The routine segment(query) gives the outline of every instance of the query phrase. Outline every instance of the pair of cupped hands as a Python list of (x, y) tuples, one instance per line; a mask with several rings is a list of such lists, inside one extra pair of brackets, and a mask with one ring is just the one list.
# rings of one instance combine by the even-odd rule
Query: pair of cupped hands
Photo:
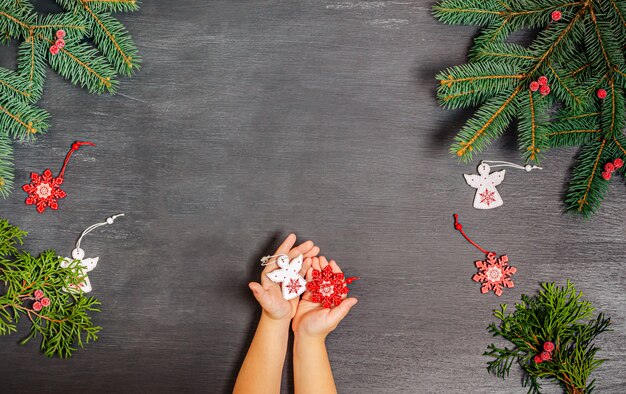
[[(271, 281), (266, 274), (278, 268), (277, 264), (268, 264), (261, 274), (261, 283), (251, 282), (249, 286), (257, 300), (263, 309), (263, 313), (270, 319), (284, 321), (291, 321), (294, 333), (300, 335), (323, 338), (336, 328), (339, 323), (357, 302), (356, 298), (343, 295), (343, 301), (339, 305), (329, 309), (323, 308), (321, 304), (311, 302), (311, 295), (308, 290), (300, 297), (289, 300), (284, 300), (280, 284)], [(312, 280), (313, 269), (321, 271), (329, 264), (335, 274), (342, 272), (337, 263), (333, 260), (328, 261), (326, 257), (318, 256), (321, 249), (309, 240), (296, 246), (296, 234), (290, 234), (276, 250), (275, 255), (284, 254), (288, 256), (290, 260), (302, 254), (303, 258), (303, 264), (300, 273), (308, 282)]]

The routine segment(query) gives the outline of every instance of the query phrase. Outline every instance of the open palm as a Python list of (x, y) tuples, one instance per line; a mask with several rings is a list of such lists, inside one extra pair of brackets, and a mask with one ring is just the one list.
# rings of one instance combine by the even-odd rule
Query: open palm
[[(276, 320), (287, 319), (292, 319), (296, 312), (298, 306), (299, 296), (291, 300), (284, 300), (280, 284), (272, 282), (265, 274), (279, 268), (276, 264), (268, 264), (261, 273), (261, 283), (251, 282), (249, 286), (264, 312), (271, 318)], [(302, 269), (299, 274), (303, 276), (308, 270), (312, 262), (311, 258), (317, 256), (320, 250), (312, 241), (307, 241), (295, 247), (296, 237), (294, 234), (290, 234), (283, 242), (276, 251), (275, 255), (286, 254), (290, 260), (302, 254), (304, 258)]]

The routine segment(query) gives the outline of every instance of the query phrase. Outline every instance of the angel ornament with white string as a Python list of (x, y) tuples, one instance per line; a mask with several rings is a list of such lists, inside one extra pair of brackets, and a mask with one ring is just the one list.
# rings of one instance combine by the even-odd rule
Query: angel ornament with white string
[(108, 224), (112, 224), (117, 217), (124, 216), (124, 214), (118, 214), (107, 218), (105, 222), (94, 224), (83, 231), (76, 244), (76, 248), (72, 252), (72, 258), (64, 257), (60, 264), (62, 268), (77, 267), (78, 276), (82, 280), (78, 283), (69, 283), (68, 286), (63, 288), (63, 291), (76, 294), (81, 293), (88, 293), (92, 291), (92, 287), (87, 273), (93, 270), (97, 265), (99, 257), (85, 258), (85, 251), (80, 247), (82, 239), (85, 235), (97, 228)]
[[(501, 184), (504, 179), (505, 174), (505, 170), (490, 172), (491, 168), (502, 167), (510, 167), (524, 170), (529, 172), (535, 169), (543, 169), (540, 167), (528, 165), (523, 166), (512, 163), (500, 161), (481, 161), (477, 169), (479, 174), (464, 174), (466, 182), (472, 187), (477, 189), (475, 195), (473, 205), (475, 209), (492, 209), (503, 205), (503, 201), (496, 187)], [(491, 167), (488, 163), (494, 164)]]
[[(262, 265), (265, 266), (276, 262), (279, 267), (280, 268), (265, 274), (272, 282), (281, 284), (282, 288), (283, 298), (286, 300), (290, 300), (299, 296), (305, 291), (307, 282), (299, 273), (302, 268), (303, 260), (303, 255), (301, 254), (290, 261), (288, 256), (283, 254), (272, 256), (266, 256), (261, 259)], [(269, 261), (273, 258), (276, 258), (276, 261)]]

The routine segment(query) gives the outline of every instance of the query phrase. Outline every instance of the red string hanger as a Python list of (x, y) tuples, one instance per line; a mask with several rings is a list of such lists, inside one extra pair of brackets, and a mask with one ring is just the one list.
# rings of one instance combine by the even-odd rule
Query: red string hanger
[(482, 283), (481, 292), (486, 293), (493, 290), (498, 297), (502, 294), (502, 287), (511, 288), (515, 286), (510, 276), (516, 273), (516, 268), (508, 265), (508, 259), (507, 255), (503, 255), (498, 258), (496, 253), (488, 251), (482, 248), (467, 236), (458, 220), (458, 214), (454, 214), (454, 227), (468, 242), (486, 255), (486, 259), (483, 261), (479, 260), (474, 262), (479, 271), (472, 277), (472, 280)]
[(65, 169), (73, 153), (86, 145), (95, 146), (94, 143), (86, 141), (75, 141), (72, 145), (64, 160), (62, 168), (57, 177), (53, 177), (52, 173), (50, 169), (46, 169), (41, 175), (34, 172), (31, 173), (31, 182), (22, 186), (22, 189), (29, 195), (24, 202), (28, 205), (35, 205), (38, 212), (43, 213), (47, 207), (54, 210), (58, 209), (58, 199), (65, 198), (66, 194), (60, 187), (64, 180)]

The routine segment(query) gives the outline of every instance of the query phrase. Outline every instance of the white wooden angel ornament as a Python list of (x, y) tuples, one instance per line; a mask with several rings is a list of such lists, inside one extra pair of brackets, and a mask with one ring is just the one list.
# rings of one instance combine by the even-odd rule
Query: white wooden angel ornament
[(117, 217), (125, 216), (122, 214), (118, 214), (107, 218), (105, 222), (94, 224), (83, 231), (76, 244), (76, 248), (72, 252), (72, 258), (64, 257), (60, 264), (62, 268), (68, 268), (72, 263), (76, 261), (80, 270), (77, 275), (83, 279), (80, 283), (71, 283), (66, 287), (62, 290), (69, 293), (88, 293), (92, 291), (91, 283), (87, 275), (87, 273), (93, 270), (97, 265), (99, 257), (85, 258), (85, 251), (80, 247), (82, 239), (85, 235), (97, 228), (108, 224), (112, 224)]
[[(491, 168), (504, 167), (510, 167), (524, 170), (528, 173), (534, 169), (543, 169), (540, 167), (528, 165), (523, 166), (512, 163), (501, 161), (481, 161), (477, 169), (479, 174), (464, 174), (466, 182), (472, 187), (477, 189), (475, 195), (473, 205), (475, 209), (492, 209), (503, 205), (503, 201), (496, 187), (501, 184), (504, 179), (505, 174), (505, 170), (490, 172)], [(488, 163), (494, 164), (491, 167)]]
[[(283, 296), (283, 299), (290, 300), (299, 296), (305, 291), (307, 282), (299, 273), (302, 268), (303, 260), (303, 254), (300, 255), (290, 261), (288, 256), (281, 253), (280, 255), (266, 256), (261, 259), (262, 265), (265, 266), (276, 262), (279, 268), (266, 274), (266, 275), (272, 282), (281, 284)], [(272, 258), (276, 258), (276, 261), (271, 261)]]

